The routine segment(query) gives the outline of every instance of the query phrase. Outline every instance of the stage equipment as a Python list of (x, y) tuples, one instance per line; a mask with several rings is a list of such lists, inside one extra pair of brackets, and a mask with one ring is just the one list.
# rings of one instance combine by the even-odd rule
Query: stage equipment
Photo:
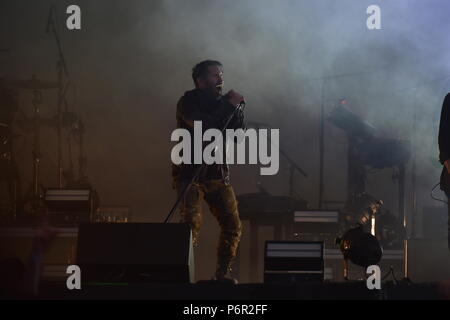
[[(405, 207), (405, 169), (411, 155), (410, 146), (409, 141), (380, 138), (376, 137), (377, 130), (371, 125), (360, 118), (347, 109), (342, 102), (329, 114), (328, 120), (346, 132), (348, 140), (348, 191), (347, 206), (350, 206), (358, 196), (365, 193), (365, 183), (367, 175), (367, 170), (366, 166), (379, 169), (387, 167), (396, 167), (398, 172), (392, 177), (398, 181), (398, 213), (402, 217), (404, 230), (407, 230), (407, 219)], [(405, 277), (408, 277), (408, 251), (407, 234), (405, 231), (404, 250), (404, 271)]]
[(339, 247), (344, 257), (344, 279), (348, 280), (348, 260), (357, 265), (366, 268), (371, 265), (376, 265), (381, 259), (383, 252), (382, 248), (376, 237), (369, 233), (364, 231), (363, 226), (358, 226), (347, 231), (342, 237), (336, 239), (336, 243)]
[(294, 233), (301, 235), (302, 234), (336, 234), (339, 230), (340, 215), (339, 211), (333, 210), (306, 210), (302, 211), (294, 211)]
[(103, 205), (104, 206), (98, 207), (95, 211), (95, 215), (92, 222), (103, 222), (122, 223), (126, 223), (131, 222), (132, 217), (130, 208), (126, 206), (110, 206), (112, 205), (107, 206)]
[(354, 136), (360, 139), (365, 140), (369, 140), (375, 137), (377, 130), (374, 126), (360, 118), (360, 117), (350, 111), (341, 104), (332, 111), (329, 115), (328, 120), (341, 129), (347, 132), (348, 135)]
[[(303, 177), (308, 178), (308, 176), (305, 172), (288, 154), (285, 150), (279, 146), (275, 145), (274, 144), (271, 139), (269, 134), (267, 137), (268, 137), (270, 145), (274, 146), (279, 150), (280, 154), (284, 157), (287, 162), (289, 166), (289, 196), (291, 197), (295, 197), (296, 193), (294, 189), (294, 176), (296, 171), (298, 171)], [(247, 124), (254, 127), (258, 129), (266, 127), (271, 127), (267, 124), (261, 123), (253, 121), (248, 121)]]
[(192, 236), (189, 224), (129, 223), (93, 223), (91, 224), (81, 224), (79, 228), (77, 251), (77, 264), (82, 269), (81, 281), (85, 283), (100, 283), (104, 282), (135, 283), (149, 282), (154, 283), (189, 283), (194, 281), (194, 266)]
[(264, 283), (287, 283), (312, 282), (323, 281), (324, 277), (324, 247), (322, 242), (303, 242), (267, 241), (265, 245), (264, 272)]
[(16, 219), (19, 214), (23, 211), (23, 207), (21, 189), (21, 181), (17, 166), (13, 152), (13, 140), (21, 135), (13, 134), (12, 125), (18, 109), (18, 104), (15, 91), (8, 87), (3, 78), (0, 78), (0, 182), (4, 182), (6, 186), (5, 190), (7, 191), (9, 201), (7, 211), (12, 219)]
[(356, 145), (363, 164), (380, 169), (387, 167), (401, 166), (408, 162), (411, 156), (411, 149), (410, 142), (406, 140), (389, 139), (379, 138), (374, 138), (369, 141)]
[[(252, 271), (258, 269), (258, 246), (260, 242), (258, 234), (260, 227), (267, 226), (273, 227), (273, 239), (278, 241), (285, 240), (292, 240), (294, 233), (293, 226), (294, 212), (297, 210), (307, 210), (308, 206), (306, 200), (300, 200), (285, 196), (273, 196), (267, 193), (250, 193), (237, 196), (238, 207), (241, 220), (250, 222), (247, 232), (250, 239), (250, 257), (249, 262), (250, 278), (252, 282), (256, 282), (256, 272)], [(239, 260), (239, 251), (237, 258)]]
[(83, 222), (88, 222), (92, 221), (94, 210), (94, 200), (95, 198), (92, 191), (88, 189), (46, 189), (44, 197), (46, 208), (47, 206), (47, 216), (52, 225), (76, 225)]

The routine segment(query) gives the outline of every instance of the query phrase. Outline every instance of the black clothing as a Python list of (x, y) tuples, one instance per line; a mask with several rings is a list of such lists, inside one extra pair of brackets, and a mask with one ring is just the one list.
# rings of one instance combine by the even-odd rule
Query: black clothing
[[(440, 153), (439, 155), (439, 159), (442, 165), (446, 160), (450, 159), (450, 93), (445, 97), (441, 113), (438, 142), (439, 142), (439, 149)], [(446, 167), (444, 165), (441, 177), (441, 189), (446, 192), (447, 195), (450, 195), (450, 178), (447, 171)]]
[(447, 160), (450, 159), (450, 92), (445, 98), (442, 109), (440, 122), (439, 135), (439, 145), (440, 155), (439, 157), (442, 164)]
[[(439, 130), (439, 139), (438, 137), (440, 155), (439, 156), (439, 160), (443, 165), (446, 160), (450, 159), (450, 93), (445, 97), (441, 113), (440, 125)], [(450, 200), (450, 175), (449, 175), (446, 167), (444, 166), (441, 176), (441, 188), (447, 195)], [(448, 205), (448, 213), (449, 217), (448, 228), (448, 246), (450, 250), (450, 205)]]
[[(194, 129), (187, 123), (194, 121), (202, 121), (202, 128), (203, 132), (208, 129), (213, 128), (221, 130), (224, 126), (229, 117), (233, 114), (235, 108), (223, 95), (215, 96), (211, 91), (195, 89), (187, 92), (178, 100), (176, 117), (177, 121), (177, 127), (187, 129), (191, 135), (191, 164), (172, 165), (172, 173), (174, 180), (183, 182), (190, 181), (199, 165), (193, 164), (194, 156), (193, 140), (194, 134)], [(229, 168), (224, 158), (224, 164), (218, 164), (206, 165), (199, 178), (199, 181), (217, 180), (218, 179), (222, 180), (225, 184), (229, 184)], [(243, 112), (237, 112), (227, 127), (227, 129), (245, 129)], [(223, 155), (225, 159), (225, 149)]]

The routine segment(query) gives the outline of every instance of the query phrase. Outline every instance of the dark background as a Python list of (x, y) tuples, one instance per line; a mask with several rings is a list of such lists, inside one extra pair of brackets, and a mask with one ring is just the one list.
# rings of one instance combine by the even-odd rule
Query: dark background
[[(347, 97), (349, 109), (378, 128), (382, 137), (411, 140), (416, 161), (418, 215), (415, 230), (408, 230), (415, 236), (421, 236), (422, 207), (443, 205), (429, 198), (430, 189), (437, 183), (441, 167), (437, 159), (437, 132), (441, 103), (450, 86), (448, 1), (429, 0), (361, 1), (357, 0), (279, 1), (258, 0), (236, 1), (158, 1), (47, 1), (5, 0), (0, 3), (0, 49), (10, 50), (0, 54), (0, 76), (8, 78), (29, 78), (33, 73), (39, 78), (55, 81), (57, 52), (53, 34), (45, 32), (50, 4), (55, 3), (58, 28), (70, 75), (71, 88), (68, 93), (70, 109), (80, 115), (86, 125), (86, 148), (89, 178), (99, 194), (102, 205), (125, 205), (131, 208), (134, 221), (159, 222), (163, 220), (175, 199), (171, 184), (170, 159), (170, 135), (175, 126), (175, 108), (178, 98), (193, 86), (190, 73), (194, 64), (205, 59), (217, 59), (223, 63), (226, 89), (235, 88), (247, 98), (247, 119), (268, 123), (280, 130), (280, 144), (309, 175), (308, 180), (296, 173), (294, 190), (313, 207), (317, 207), (319, 167), (319, 116), (322, 101), (328, 114), (340, 98)], [(342, 131), (326, 122), (325, 147), (325, 200), (345, 201), (346, 197), (347, 141)], [(265, 189), (277, 195), (287, 195), (289, 167), (280, 157), (280, 172), (275, 176), (260, 176), (258, 165), (232, 166), (232, 181), (237, 194), (256, 191), (256, 183), (261, 182)], [(205, 222), (197, 255), (198, 277), (208, 277), (214, 267), (217, 226), (210, 214), (205, 211)], [(367, 192), (382, 200), (394, 214), (397, 208), (397, 184), (392, 179), (392, 169), (385, 169), (369, 175)], [(42, 127), (42, 183), (46, 187), (57, 186), (56, 130)], [(25, 192), (31, 183), (32, 159), (31, 151), (32, 133), (16, 127), (15, 152)], [(82, 29), (77, 32), (65, 29), (66, 7), (72, 4), (80, 5), (82, 13)], [(382, 30), (368, 30), (366, 8), (377, 3), (382, 9)], [(45, 92), (41, 115), (48, 118), (56, 113), (56, 92)], [(407, 184), (406, 204), (410, 222), (413, 197), (411, 186), (411, 160), (407, 167)], [(32, 117), (31, 93), (20, 90), (20, 106), (27, 116)], [(245, 228), (241, 250), (249, 250)], [(262, 228), (263, 238), (271, 236), (271, 228)], [(343, 75), (351, 75), (323, 80), (324, 76)], [(64, 166), (68, 165), (67, 149), (65, 145)]]

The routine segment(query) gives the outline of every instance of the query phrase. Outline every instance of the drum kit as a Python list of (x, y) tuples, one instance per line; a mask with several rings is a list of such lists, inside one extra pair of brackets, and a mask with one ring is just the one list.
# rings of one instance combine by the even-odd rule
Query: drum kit
[[(56, 81), (52, 81), (41, 79), (34, 75), (27, 79), (12, 79), (0, 78), (0, 174), (0, 182), (6, 181), (11, 206), (10, 210), (14, 220), (21, 216), (31, 217), (36, 221), (41, 210), (45, 208), (42, 202), (43, 196), (43, 188), (40, 183), (41, 143), (40, 131), (43, 126), (56, 130), (57, 142), (57, 168), (58, 188), (90, 188), (90, 184), (86, 174), (86, 158), (84, 154), (84, 125), (80, 118), (72, 112), (68, 111), (68, 105), (66, 95), (70, 85), (69, 74), (56, 25), (56, 10), (53, 4), (49, 11), (48, 20), (46, 24), (46, 33), (52, 33), (57, 46)], [(33, 181), (29, 192), (23, 198), (21, 194), (20, 181), (11, 141), (16, 137), (12, 133), (12, 126), (18, 127), (25, 133), (31, 133), (33, 137), (32, 149), (33, 167)], [(41, 116), (41, 107), (43, 103), (43, 91), (51, 91), (56, 90), (57, 97), (56, 114), (52, 117), (45, 118)], [(20, 90), (31, 91), (32, 95), (31, 103), (33, 107), (33, 117), (28, 117), (18, 108), (18, 104), (15, 98), (15, 92)], [(79, 149), (78, 168), (77, 178), (73, 172), (71, 141), (71, 137), (74, 137)], [(64, 144), (68, 152), (69, 166), (68, 170), (63, 170), (62, 158), (64, 129), (69, 131), (69, 143)], [(26, 204), (31, 204), (31, 214), (27, 216), (28, 210), (24, 209)], [(8, 49), (0, 48), (0, 53), (7, 53)]]
[[(31, 211), (29, 217), (36, 218), (42, 208), (42, 186), (40, 182), (41, 144), (41, 128), (45, 127), (57, 130), (58, 140), (58, 187), (63, 189), (63, 174), (65, 178), (65, 186), (75, 182), (74, 176), (72, 172), (72, 162), (70, 161), (69, 170), (62, 170), (62, 137), (63, 129), (69, 129), (70, 133), (76, 136), (80, 149), (80, 158), (79, 179), (85, 179), (84, 168), (85, 160), (82, 149), (84, 129), (84, 125), (77, 115), (67, 110), (67, 103), (64, 96), (65, 92), (61, 81), (51, 81), (40, 79), (34, 75), (28, 79), (0, 79), (0, 142), (1, 154), (0, 181), (6, 182), (10, 205), (11, 218), (15, 220), (25, 216), (25, 206), (29, 204)], [(12, 131), (14, 126), (24, 132), (31, 133), (33, 137), (32, 148), (33, 176), (31, 188), (27, 195), (22, 198), (20, 178), (14, 158), (13, 139), (22, 135), (14, 135)], [(60, 100), (65, 106), (65, 111), (58, 102), (58, 110), (55, 116), (45, 118), (41, 116), (41, 106), (43, 102), (43, 90), (47, 91), (58, 90), (60, 94)], [(20, 90), (31, 91), (32, 95), (31, 103), (33, 107), (33, 117), (28, 117), (19, 109), (15, 93)], [(69, 144), (69, 159), (71, 159), (71, 150)]]

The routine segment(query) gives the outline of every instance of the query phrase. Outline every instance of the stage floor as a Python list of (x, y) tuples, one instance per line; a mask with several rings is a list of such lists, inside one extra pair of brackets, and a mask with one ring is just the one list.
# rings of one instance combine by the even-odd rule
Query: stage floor
[(333, 282), (293, 284), (242, 284), (234, 285), (209, 282), (190, 284), (98, 284), (82, 285), (81, 290), (67, 290), (65, 283), (42, 283), (39, 299), (138, 299), (161, 300), (239, 300), (264, 301), (271, 300), (275, 301), (290, 300), (403, 300), (415, 299), (424, 300), (450, 299), (450, 283), (426, 283), (416, 284), (404, 281), (396, 283), (388, 282), (382, 284), (381, 290), (368, 290), (365, 282), (358, 281), (356, 282)]

